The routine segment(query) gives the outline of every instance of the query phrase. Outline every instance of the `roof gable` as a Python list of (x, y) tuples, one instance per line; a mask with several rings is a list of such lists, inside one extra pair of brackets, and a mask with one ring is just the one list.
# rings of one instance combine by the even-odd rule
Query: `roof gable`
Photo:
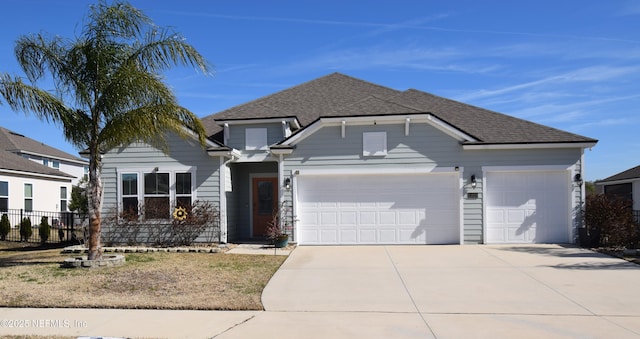
[(297, 117), (302, 126), (306, 126), (322, 115), (332, 111), (337, 110), (371, 96), (375, 96), (383, 98), (398, 95), (398, 91), (338, 73), (335, 73), (310, 81), (220, 112), (204, 118), (204, 120), (222, 120), (255, 119), (282, 117)]

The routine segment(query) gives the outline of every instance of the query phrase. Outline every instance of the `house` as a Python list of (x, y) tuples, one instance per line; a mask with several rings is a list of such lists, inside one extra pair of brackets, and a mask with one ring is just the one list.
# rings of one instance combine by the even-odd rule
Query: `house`
[(185, 140), (169, 135), (170, 152), (166, 155), (149, 145), (137, 143), (108, 151), (103, 157), (104, 211), (159, 201), (168, 206), (180, 201), (208, 200), (219, 206), (222, 242), (262, 237), (275, 209), (285, 205), (291, 240), (301, 245), (354, 244), (573, 243), (581, 220), (574, 215), (584, 201), (584, 185), (581, 178), (584, 167), (584, 150), (595, 145), (597, 140), (563, 131), (412, 89), (399, 91), (338, 73), (334, 73), (202, 118), (210, 138), (205, 150), (193, 140)]
[(55, 169), (29, 160), (11, 152), (0, 150), (0, 212), (7, 212), (11, 210), (22, 210), (26, 216), (35, 211), (58, 212), (66, 212), (71, 195), (73, 176)]
[(72, 184), (77, 185), (80, 180), (88, 173), (88, 161), (65, 152), (5, 128), (0, 127), (0, 150), (8, 151), (45, 166), (69, 174), (73, 177)]
[(621, 172), (604, 179), (595, 182), (596, 190), (599, 193), (603, 193), (607, 195), (614, 196), (633, 202), (633, 210), (640, 211), (640, 166), (635, 167)]

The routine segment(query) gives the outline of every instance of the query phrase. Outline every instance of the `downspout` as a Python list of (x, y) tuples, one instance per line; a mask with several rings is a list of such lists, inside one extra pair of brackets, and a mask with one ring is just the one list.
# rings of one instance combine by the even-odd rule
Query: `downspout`
[(220, 201), (219, 205), (220, 211), (220, 228), (219, 243), (227, 243), (228, 241), (227, 207), (226, 182), (226, 165), (234, 160), (233, 155), (229, 160), (225, 161), (225, 157), (220, 155), (220, 162), (221, 164), (219, 169), (220, 175), (219, 173)]

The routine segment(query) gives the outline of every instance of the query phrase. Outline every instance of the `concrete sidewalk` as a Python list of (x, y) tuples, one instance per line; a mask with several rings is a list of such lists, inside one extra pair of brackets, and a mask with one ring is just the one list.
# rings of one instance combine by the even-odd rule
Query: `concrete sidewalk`
[(229, 312), (207, 311), (138, 310), (102, 309), (70, 309), (48, 308), (29, 309), (21, 308), (0, 308), (0, 338), (9, 335), (51, 335), (80, 337), (152, 338), (211, 338), (223, 333), (253, 318), (263, 311), (239, 311)]
[[(70, 309), (0, 309), (0, 334), (55, 334), (59, 335), (161, 338), (390, 338), (640, 338), (640, 266), (579, 248), (553, 245), (491, 246), (381, 246), (297, 247), (265, 288), (263, 295), (264, 312), (172, 311)], [(29, 324), (29, 328), (8, 326), (8, 319), (14, 324)]]

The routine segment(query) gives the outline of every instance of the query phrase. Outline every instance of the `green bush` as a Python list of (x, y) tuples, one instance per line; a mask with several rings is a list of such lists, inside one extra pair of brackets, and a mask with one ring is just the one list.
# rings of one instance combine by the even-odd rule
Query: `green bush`
[(0, 219), (0, 240), (6, 240), (6, 236), (7, 236), (11, 229), (9, 219), (7, 214), (2, 214), (2, 216)]
[(23, 218), (20, 224), (20, 229), (21, 241), (28, 241), (28, 240), (32, 235), (32, 226), (31, 221), (29, 217), (24, 217), (26, 218)]
[(50, 226), (48, 223), (48, 217), (44, 216), (41, 218), (41, 222), (39, 226), (39, 233), (40, 239), (42, 244), (46, 243), (50, 235)]
[(614, 247), (624, 247), (631, 248), (636, 246), (638, 242), (638, 226), (634, 221), (632, 207), (628, 201), (608, 197), (603, 194), (595, 194), (587, 196), (584, 216), (585, 222), (591, 248), (603, 246)]

